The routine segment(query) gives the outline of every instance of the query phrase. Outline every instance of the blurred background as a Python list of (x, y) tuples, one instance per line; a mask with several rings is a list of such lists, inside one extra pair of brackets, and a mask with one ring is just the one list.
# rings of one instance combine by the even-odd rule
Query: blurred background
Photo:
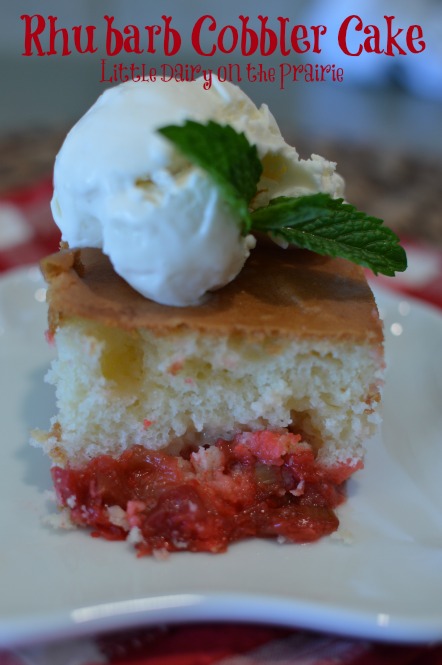
[[(290, 24), (325, 24), (329, 31), (322, 41), (323, 53), (316, 55), (255, 57), (247, 60), (278, 66), (280, 62), (334, 64), (344, 70), (344, 82), (287, 82), (283, 90), (277, 83), (249, 83), (243, 80), (241, 86), (258, 103), (267, 102), (288, 141), (296, 145), (304, 158), (317, 151), (338, 163), (338, 170), (347, 178), (347, 197), (370, 212), (390, 218), (395, 226), (408, 232), (420, 224), (419, 232), (431, 240), (442, 235), (441, 197), (442, 159), (442, 0), (363, 0), (356, 3), (346, 0), (225, 0), (163, 0), (156, 2), (141, 0), (17, 0), (13, 3), (2, 3), (0, 52), (3, 92), (0, 108), (0, 186), (2, 192), (50, 174), (54, 156), (67, 129), (82, 115), (109, 83), (100, 82), (100, 60), (104, 56), (104, 14), (115, 16), (115, 25), (134, 24), (141, 28), (145, 25), (161, 22), (161, 14), (170, 15), (184, 39), (180, 54), (167, 59), (160, 48), (157, 54), (115, 56), (114, 61), (157, 66), (162, 63), (200, 63), (213, 69), (226, 62), (243, 62), (236, 51), (232, 56), (204, 58), (195, 54), (188, 37), (197, 18), (210, 13), (220, 26), (238, 23), (239, 13), (255, 18), (262, 14), (274, 25), (278, 16), (290, 17)], [(395, 16), (395, 30), (414, 24), (422, 26), (427, 47), (423, 53), (394, 56), (370, 54), (353, 57), (344, 55), (338, 46), (337, 31), (345, 17), (358, 13), (365, 25), (373, 23), (381, 28), (381, 46), (385, 45), (386, 35), (384, 15)], [(97, 25), (95, 43), (101, 47), (94, 55), (73, 53), (69, 56), (24, 56), (24, 22), (19, 18), (23, 14), (59, 17), (57, 26)], [(404, 44), (403, 33), (398, 39)]]

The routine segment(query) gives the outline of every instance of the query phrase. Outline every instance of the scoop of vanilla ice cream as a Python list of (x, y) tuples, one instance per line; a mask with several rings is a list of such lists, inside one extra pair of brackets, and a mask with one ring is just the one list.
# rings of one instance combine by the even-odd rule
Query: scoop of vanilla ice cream
[(227, 284), (239, 273), (255, 243), (253, 236), (242, 236), (239, 218), (204, 171), (188, 162), (171, 143), (156, 131), (168, 124), (182, 124), (188, 119), (204, 123), (211, 120), (244, 132), (249, 142), (255, 144), (263, 164), (263, 173), (252, 208), (266, 205), (271, 198), (282, 195), (295, 196), (321, 191), (340, 197), (344, 182), (335, 172), (335, 165), (315, 155), (309, 160), (300, 160), (296, 150), (286, 144), (273, 117), (265, 104), (258, 109), (245, 93), (232, 84), (216, 81), (208, 91), (203, 88), (203, 78), (193, 82), (175, 82), (125, 83), (106, 91), (70, 131), (56, 159), (54, 173), (54, 193), (51, 205), (54, 218), (62, 233), (62, 239), (72, 247), (98, 247), (108, 255), (116, 272), (141, 294), (162, 304), (181, 306), (199, 304), (206, 292)]

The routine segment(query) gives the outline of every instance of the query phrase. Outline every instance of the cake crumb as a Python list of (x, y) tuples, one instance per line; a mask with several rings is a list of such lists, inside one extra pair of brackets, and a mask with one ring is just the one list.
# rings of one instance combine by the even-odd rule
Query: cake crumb
[(52, 503), (57, 503), (57, 499), (55, 490), (51, 490), (47, 489), (44, 492), (44, 498), (48, 501)]
[(75, 495), (70, 495), (66, 501), (66, 504), (72, 509), (76, 507), (76, 497)]
[(170, 557), (170, 552), (168, 551), (164, 548), (160, 548), (158, 549), (154, 549), (152, 552), (154, 558), (159, 561), (165, 561), (169, 559)]
[(301, 496), (304, 494), (305, 486), (305, 482), (304, 480), (300, 480), (296, 488), (288, 491), (294, 496)]
[(129, 532), (130, 526), (127, 517), (126, 511), (116, 504), (112, 506), (108, 506), (107, 510), (110, 522), (114, 525), (120, 527)]
[(47, 515), (42, 518), (42, 523), (46, 526), (48, 526), (54, 529), (61, 529), (68, 530), (75, 529), (78, 527), (72, 521), (70, 515), (69, 509), (65, 508), (61, 508), (59, 513)]
[(330, 535), (330, 539), (336, 542), (340, 542), (342, 544), (349, 546), (354, 544), (354, 538), (353, 534), (349, 531), (344, 529), (339, 529)]
[(137, 526), (133, 526), (129, 531), (128, 535), (126, 540), (129, 544), (136, 545), (142, 542), (143, 541), (143, 537), (140, 528)]

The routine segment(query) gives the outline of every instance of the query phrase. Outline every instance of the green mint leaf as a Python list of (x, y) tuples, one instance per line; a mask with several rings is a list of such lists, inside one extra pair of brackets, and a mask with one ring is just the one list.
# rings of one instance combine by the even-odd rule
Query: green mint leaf
[(271, 201), (268, 206), (260, 208), (250, 213), (249, 205), (257, 192), (257, 186), (263, 169), (255, 146), (250, 144), (244, 134), (236, 132), (231, 126), (224, 126), (212, 121), (204, 125), (194, 121), (187, 121), (183, 126), (170, 125), (157, 130), (166, 138), (192, 163), (206, 171), (219, 188), (225, 199), (240, 218), (244, 235), (251, 230), (266, 232), (289, 243), (322, 254), (342, 257), (369, 268), (374, 272), (392, 276), (398, 271), (404, 271), (407, 266), (406, 252), (399, 244), (399, 239), (381, 220), (367, 215), (340, 199), (333, 199), (330, 195), (322, 193), (298, 197), (280, 197)]
[(399, 244), (399, 239), (393, 231), (386, 227), (380, 219), (367, 215), (341, 199), (333, 199), (329, 194), (319, 193), (296, 198), (280, 197), (272, 200), (268, 206), (260, 208), (251, 213), (253, 230), (266, 232), (289, 243), (322, 254), (346, 258), (353, 262), (369, 268), (376, 274), (380, 273), (391, 276), (397, 271), (404, 271), (408, 265), (404, 249)]
[(236, 132), (230, 125), (223, 126), (211, 121), (204, 125), (194, 121), (187, 121), (183, 126), (170, 125), (159, 129), (159, 133), (173, 143), (180, 152), (194, 164), (205, 170), (218, 186), (226, 200), (239, 215), (243, 226), (243, 233), (247, 233), (251, 225), (251, 221), (248, 206), (256, 193), (257, 187), (262, 171), (262, 166), (258, 156), (256, 146), (250, 144), (244, 134)]

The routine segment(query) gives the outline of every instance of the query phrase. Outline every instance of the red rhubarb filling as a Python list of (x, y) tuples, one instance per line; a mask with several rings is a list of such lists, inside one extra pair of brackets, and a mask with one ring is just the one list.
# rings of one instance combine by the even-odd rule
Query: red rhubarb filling
[[(184, 451), (180, 457), (157, 451), (149, 451), (136, 444), (116, 458), (104, 455), (95, 458), (80, 468), (55, 466), (51, 472), (60, 505), (69, 509), (74, 524), (93, 528), (92, 535), (114, 540), (125, 539), (129, 533), (140, 555), (181, 550), (208, 552), (224, 552), (230, 543), (252, 537), (272, 538), (301, 543), (314, 541), (335, 531), (339, 523), (334, 509), (345, 500), (344, 480), (361, 465), (345, 464), (330, 469), (318, 463), (310, 446), (302, 442), (300, 436), (285, 432), (261, 431), (237, 435), (232, 441), (218, 440), (213, 446)], [(115, 521), (115, 510), (124, 518)]]

